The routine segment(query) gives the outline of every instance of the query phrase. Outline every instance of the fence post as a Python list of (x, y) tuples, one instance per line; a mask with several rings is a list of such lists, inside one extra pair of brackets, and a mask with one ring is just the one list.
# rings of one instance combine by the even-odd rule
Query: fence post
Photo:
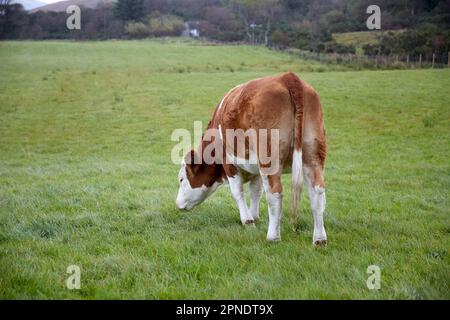
[(410, 59), (409, 55), (407, 55), (407, 66), (409, 66), (409, 59)]
[(435, 53), (433, 53), (432, 60), (432, 68), (434, 68), (435, 62)]
[(450, 51), (448, 54), (448, 66), (450, 69)]
[(422, 54), (420, 54), (419, 59), (419, 67), (421, 67), (422, 63)]

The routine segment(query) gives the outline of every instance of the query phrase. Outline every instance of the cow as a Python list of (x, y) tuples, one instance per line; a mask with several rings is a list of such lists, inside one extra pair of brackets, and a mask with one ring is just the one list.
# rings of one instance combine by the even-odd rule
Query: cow
[[(202, 152), (214, 139), (209, 140), (202, 137), (198, 150), (190, 150), (184, 158), (179, 174), (179, 189), (175, 205), (181, 210), (189, 210), (202, 202), (214, 192), (221, 185), (228, 184), (239, 211), (242, 224), (253, 226), (259, 218), (259, 204), (263, 188), (268, 202), (269, 223), (267, 241), (281, 241), (280, 229), (282, 206), (282, 191), (281, 174), (292, 172), (292, 192), (291, 221), (295, 227), (297, 220), (297, 211), (304, 183), (307, 187), (314, 220), (313, 245), (326, 245), (327, 237), (323, 220), (325, 205), (324, 167), (327, 148), (322, 108), (318, 94), (310, 85), (291, 72), (283, 74), (256, 79), (237, 86), (226, 93), (215, 109), (207, 128), (219, 131), (222, 145), (222, 162), (207, 163)], [(230, 139), (227, 133), (231, 130), (243, 132), (249, 130), (277, 132), (275, 143), (277, 147), (275, 154), (276, 165), (274, 170), (263, 170), (273, 164), (273, 160), (263, 164), (260, 155), (250, 146), (249, 139), (245, 140), (242, 150), (234, 150), (227, 147), (235, 144), (234, 138)], [(249, 181), (250, 205), (247, 206), (243, 185)], [(274, 139), (265, 139), (266, 149), (270, 149)], [(275, 134), (269, 133), (270, 138)]]

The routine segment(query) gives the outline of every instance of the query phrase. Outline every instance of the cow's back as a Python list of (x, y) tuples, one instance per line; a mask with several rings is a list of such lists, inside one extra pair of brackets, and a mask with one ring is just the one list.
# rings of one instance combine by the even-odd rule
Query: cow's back
[(253, 128), (257, 133), (264, 129), (270, 136), (270, 129), (279, 129), (279, 138), (280, 164), (290, 166), (293, 142), (294, 122), (293, 106), (289, 92), (282, 80), (281, 76), (272, 76), (250, 81), (231, 90), (225, 97), (223, 102), (216, 111), (216, 116), (223, 132), (228, 129), (236, 130), (241, 129), (245, 131)]

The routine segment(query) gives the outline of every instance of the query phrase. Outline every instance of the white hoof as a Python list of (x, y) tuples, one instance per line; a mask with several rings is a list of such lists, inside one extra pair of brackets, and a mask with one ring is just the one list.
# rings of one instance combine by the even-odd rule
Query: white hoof
[(267, 241), (274, 242), (282, 241), (281, 240), (281, 236), (277, 235), (267, 235)]
[(327, 237), (324, 227), (323, 229), (318, 231), (314, 230), (313, 237), (313, 244), (316, 245), (325, 245), (327, 242)]

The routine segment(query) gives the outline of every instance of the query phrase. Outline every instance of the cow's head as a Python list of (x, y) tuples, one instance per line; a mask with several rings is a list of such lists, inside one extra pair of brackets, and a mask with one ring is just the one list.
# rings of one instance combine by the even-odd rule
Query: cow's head
[(178, 176), (180, 185), (176, 201), (176, 205), (180, 209), (190, 210), (195, 206), (201, 203), (215, 191), (219, 185), (223, 184), (223, 167), (219, 164), (206, 164), (194, 150), (190, 150), (185, 157)]

